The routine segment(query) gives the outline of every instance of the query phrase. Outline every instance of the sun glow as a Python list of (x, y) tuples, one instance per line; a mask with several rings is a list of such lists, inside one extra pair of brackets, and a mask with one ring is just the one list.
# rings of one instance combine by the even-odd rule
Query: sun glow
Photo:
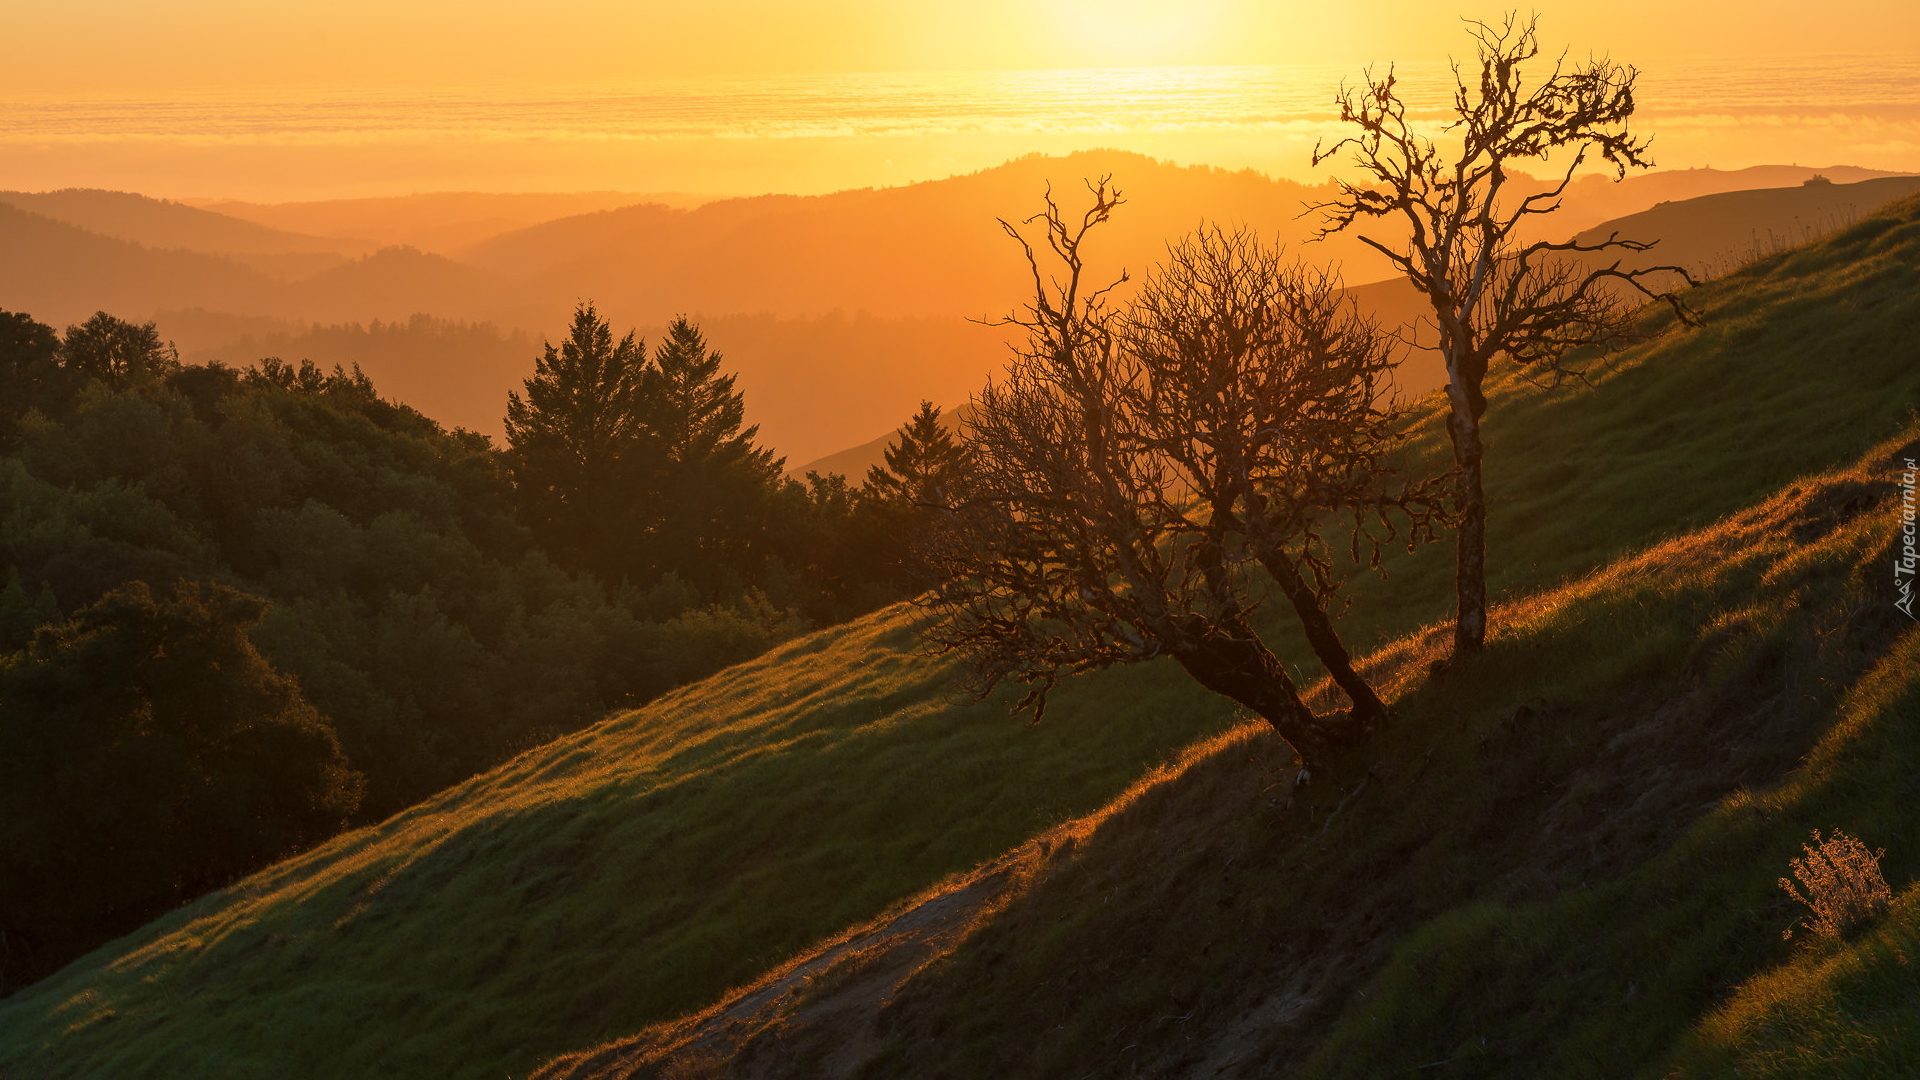
[[(96, 186), (175, 196), (331, 198), (431, 190), (814, 192), (919, 181), (982, 169), (1021, 155), (1113, 146), (1168, 159), (1317, 180), (1310, 150), (1330, 130), (1332, 90), (1371, 63), (1395, 62), (1414, 94), (1444, 93), (1446, 59), (1465, 48), (1460, 9), (1423, 0), (1380, 0), (1363, 13), (1305, 0), (987, 0), (933, 6), (877, 0), (712, 0), (704, 4), (418, 0), (342, 0), (330, 5), (263, 6), (243, 0), (72, 0), (61, 4), (13, 4), (4, 24), (22, 46), (0, 71), (0, 188)], [(1852, 19), (1805, 23), (1794, 0), (1746, 0), (1733, 20), (1731, 0), (1677, 7), (1668, 0), (1539, 0), (1544, 39), (1642, 66), (1641, 109), (1661, 167), (1803, 161), (1907, 169), (1920, 159), (1920, 7), (1911, 0), (1868, 0)], [(1801, 53), (1776, 57), (1789, 23)], [(1813, 53), (1858, 53), (1844, 64)]]
[(1149, 66), (1173, 63), (1194, 63), (1198, 58), (1219, 53), (1227, 5), (1225, 0), (1174, 2), (1167, 0), (1049, 0), (1046, 11), (1046, 21), (1064, 62), (1103, 66)]

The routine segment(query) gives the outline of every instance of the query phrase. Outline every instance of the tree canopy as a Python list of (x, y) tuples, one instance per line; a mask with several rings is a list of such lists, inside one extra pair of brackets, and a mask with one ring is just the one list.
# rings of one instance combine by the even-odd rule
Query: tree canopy
[(337, 831), (358, 805), (363, 779), (349, 767), (331, 724), (307, 702), (294, 681), (274, 669), (247, 638), (269, 607), (263, 600), (223, 586), (179, 582), (158, 599), (143, 581), (111, 591), (64, 623), (40, 627), (27, 653), (0, 668), (0, 932), (12, 937), (4, 980), (18, 986), (106, 937), (132, 928), (188, 898)]
[[(111, 732), (126, 718), (160, 711), (102, 674), (72, 675), (92, 664), (142, 678), (136, 640), (157, 626), (199, 625), (228, 652), (197, 693), (210, 702), (223, 680), (254, 670), (242, 643), (329, 726), (347, 769), (364, 779), (357, 808), (294, 843), (306, 845), (342, 823), (376, 820), (539, 742), (749, 657), (806, 628), (805, 589), (703, 596), (678, 579), (625, 589), (549, 559), (521, 515), (504, 457), (481, 435), (443, 428), (408, 407), (381, 398), (365, 374), (267, 358), (246, 369), (189, 364), (114, 383), (73, 366), (54, 331), (26, 317), (0, 311), (0, 376), (9, 391), (40, 386), (0, 447), (0, 725), (10, 732), (0, 772), (29, 747), (59, 784), (18, 787), (36, 801), (16, 818), (54, 835), (74, 822), (173, 821), (177, 790), (156, 782), (106, 784), (87, 764), (103, 752), (84, 730)], [(158, 851), (178, 873), (162, 880), (140, 859), (126, 860), (124, 881), (103, 864), (57, 935), (39, 934), (41, 960), (66, 958), (126, 928), (119, 913), (167, 906), (258, 863), (201, 854), (266, 850), (207, 826), (168, 835)], [(197, 759), (204, 791), (241, 807), (259, 762), (243, 753), (209, 753)], [(8, 879), (56, 898), (57, 852), (37, 849)], [(172, 738), (144, 744), (160, 755), (183, 753)], [(0, 930), (21, 931), (27, 923), (6, 914)], [(841, 610), (821, 603), (814, 618)]]
[(83, 324), (68, 327), (62, 339), (63, 362), (65, 366), (82, 377), (98, 379), (117, 389), (135, 381), (164, 377), (180, 368), (177, 350), (169, 343), (162, 341), (153, 322), (137, 325), (116, 318), (104, 312), (98, 312)]

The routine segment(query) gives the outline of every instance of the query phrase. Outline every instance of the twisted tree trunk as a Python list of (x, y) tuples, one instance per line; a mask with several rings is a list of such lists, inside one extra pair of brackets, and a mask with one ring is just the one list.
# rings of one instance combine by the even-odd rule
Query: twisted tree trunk
[(1292, 604), (1311, 647), (1334, 681), (1347, 696), (1352, 706), (1352, 719), (1365, 739), (1385, 729), (1390, 712), (1366, 680), (1356, 671), (1316, 591), (1307, 583), (1284, 553), (1270, 550), (1262, 556), (1262, 563)]
[(1280, 661), (1249, 628), (1226, 629), (1197, 615), (1187, 615), (1180, 620), (1180, 632), (1170, 644), (1168, 652), (1196, 682), (1260, 715), (1298, 753), (1304, 768), (1316, 765), (1328, 752), (1365, 741), (1358, 725), (1327, 725), (1315, 716), (1299, 695), (1298, 688)]

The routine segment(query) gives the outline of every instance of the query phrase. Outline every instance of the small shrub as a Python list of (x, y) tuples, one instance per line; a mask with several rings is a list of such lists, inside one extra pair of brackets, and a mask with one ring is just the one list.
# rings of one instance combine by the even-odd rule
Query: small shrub
[[(1829, 937), (1841, 937), (1886, 910), (1892, 895), (1878, 864), (1885, 851), (1871, 852), (1857, 839), (1839, 830), (1823, 841), (1819, 829), (1812, 832), (1813, 843), (1804, 846), (1806, 857), (1789, 860), (1797, 884), (1786, 877), (1779, 880), (1781, 887), (1812, 911), (1813, 918), (1802, 923), (1817, 933)], [(1791, 937), (1791, 927), (1782, 936)]]

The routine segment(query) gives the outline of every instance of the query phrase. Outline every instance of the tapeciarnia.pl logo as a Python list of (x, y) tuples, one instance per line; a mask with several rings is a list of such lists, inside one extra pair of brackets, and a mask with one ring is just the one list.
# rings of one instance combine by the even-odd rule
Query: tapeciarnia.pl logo
[(1914, 458), (1905, 458), (1900, 483), (1902, 492), (1901, 513), (1901, 540), (1894, 567), (1897, 598), (1894, 605), (1911, 618), (1915, 618), (1913, 590), (1917, 564), (1920, 564), (1920, 552), (1916, 552), (1916, 478), (1920, 471)]

